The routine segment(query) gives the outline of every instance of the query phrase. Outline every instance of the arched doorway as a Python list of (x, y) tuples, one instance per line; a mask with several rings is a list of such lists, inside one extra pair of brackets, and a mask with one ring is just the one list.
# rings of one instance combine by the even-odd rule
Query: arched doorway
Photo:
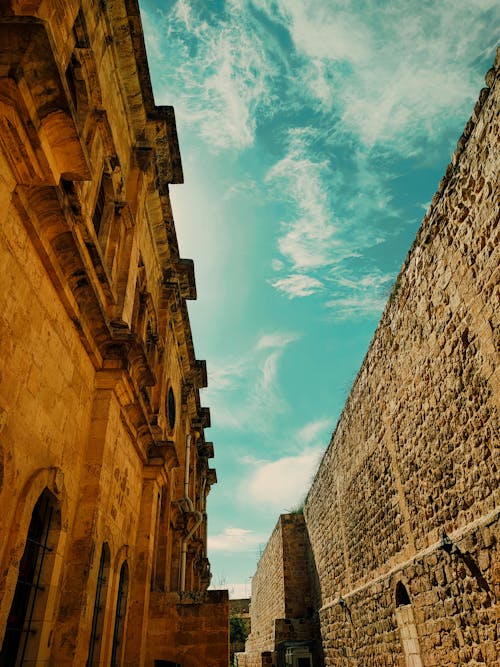
[(421, 655), (419, 641), (410, 598), (407, 590), (405, 586), (402, 582), (398, 582), (395, 591), (395, 603), (396, 607), (395, 612), (397, 622), (400, 633), (401, 641), (407, 667), (422, 667)]

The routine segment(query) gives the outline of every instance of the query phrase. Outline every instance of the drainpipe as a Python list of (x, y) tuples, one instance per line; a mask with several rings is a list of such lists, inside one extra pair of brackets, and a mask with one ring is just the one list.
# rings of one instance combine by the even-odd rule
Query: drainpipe
[(194, 514), (196, 518), (194, 525), (182, 541), (181, 552), (180, 583), (180, 593), (182, 594), (185, 589), (186, 566), (187, 554), (187, 547), (188, 543), (201, 523), (203, 518), (202, 513), (194, 509), (193, 503), (189, 495), (190, 454), (192, 437), (191, 434), (187, 434), (186, 439), (185, 467), (184, 490), (184, 501), (188, 507), (190, 512)]
[[(201, 492), (201, 502), (202, 506), (201, 509), (204, 519), (206, 516), (206, 498), (205, 493), (206, 483), (207, 479), (204, 476), (203, 480)], [(205, 554), (206, 556), (207, 540), (207, 524), (205, 520), (204, 533), (204, 542)]]

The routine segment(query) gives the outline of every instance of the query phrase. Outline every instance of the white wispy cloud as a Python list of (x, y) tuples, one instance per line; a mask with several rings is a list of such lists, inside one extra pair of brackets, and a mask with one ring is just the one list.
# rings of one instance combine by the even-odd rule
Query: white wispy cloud
[(271, 348), (282, 348), (299, 339), (299, 335), (295, 333), (279, 332), (275, 332), (270, 334), (263, 334), (256, 343), (256, 350), (261, 350)]
[(336, 242), (334, 237), (336, 229), (329, 201), (328, 189), (326, 185), (329, 166), (326, 160), (314, 159), (311, 155), (311, 139), (315, 134), (314, 129), (307, 128), (294, 128), (289, 131), (288, 153), (267, 172), (266, 180), (286, 193), (298, 216), (294, 220), (281, 222), (284, 232), (278, 242), (279, 250), (284, 257), (291, 262), (293, 269), (297, 270), (315, 268), (328, 265), (331, 261), (331, 248)]
[(361, 0), (354, 11), (342, 0), (325, 3), (320, 0), (293, 0), (260, 1), (260, 7), (287, 29), (299, 54), (305, 59), (298, 78), (306, 91), (315, 96), (325, 110), (340, 113), (342, 131), (354, 135), (369, 148), (378, 143), (391, 144), (393, 150), (406, 153), (424, 149), (417, 143), (423, 138), (428, 140), (439, 136), (449, 121), (450, 114), (461, 114), (477, 96), (477, 85), (471, 64), (477, 57), (477, 43), (484, 42), (486, 52), (493, 54), (498, 31), (498, 5), (494, 0), (460, 3), (450, 0), (434, 3), (383, 3), (373, 0)]
[[(494, 0), (425, 2), (417, 3), (362, 0), (355, 5), (337, 0), (231, 0), (220, 13), (187, 0), (177, 0), (168, 11), (151, 14), (142, 9), (148, 47), (155, 60), (162, 55), (168, 63), (165, 92), (175, 89), (177, 110), (198, 128), (208, 144), (217, 148), (244, 148), (253, 144), (259, 118), (271, 117), (284, 107), (321, 109), (328, 115), (327, 124), (337, 119), (339, 132), (352, 135), (368, 147), (381, 144), (406, 155), (417, 150), (424, 150), (421, 140), (431, 141), (442, 133), (452, 115), (463, 114), (478, 94), (473, 62), (477, 59), (477, 43), (484, 43), (484, 54), (493, 55), (498, 31), (498, 3)], [(273, 38), (265, 23), (255, 18), (255, 6), (288, 33), (294, 48), (287, 53)]]
[(309, 444), (319, 436), (325, 433), (327, 430), (332, 428), (332, 422), (331, 418), (320, 418), (305, 425), (299, 430), (297, 436), (300, 442), (307, 444)]
[[(168, 83), (158, 97), (171, 94), (172, 82), (175, 87), (177, 113), (185, 122), (197, 127), (201, 136), (210, 147), (217, 149), (241, 149), (251, 146), (254, 142), (255, 130), (260, 107), (269, 106), (272, 99), (272, 79), (276, 72), (276, 66), (269, 56), (263, 36), (256, 29), (250, 14), (235, 2), (227, 3), (226, 11), (211, 20), (207, 14), (208, 8), (203, 11), (186, 0), (178, 0), (169, 11), (152, 17), (144, 10), (145, 25), (150, 27), (147, 43), (156, 57), (160, 40), (160, 30), (164, 32), (162, 48), (163, 60), (169, 63)], [(195, 46), (187, 41), (195, 39)]]
[(259, 433), (273, 431), (277, 415), (282, 414), (288, 407), (284, 399), (278, 378), (280, 361), (288, 346), (300, 338), (299, 334), (292, 332), (274, 332), (267, 334), (261, 334), (253, 347), (236, 359), (232, 358), (223, 359), (218, 362), (212, 362), (208, 370), (208, 387), (204, 396), (210, 403), (214, 421), (220, 426), (235, 430), (248, 430), (250, 424), (253, 431)]
[(213, 363), (209, 368), (209, 381), (211, 389), (218, 391), (238, 387), (245, 374), (247, 365), (244, 359), (230, 359), (219, 365)]
[[(289, 272), (268, 281), (275, 289), (291, 299), (308, 297), (321, 291), (328, 302), (342, 298), (353, 298), (347, 293), (358, 286), (354, 280), (351, 285), (338, 279), (340, 272), (333, 274), (331, 269), (347, 271), (346, 265), (368, 248), (383, 242), (394, 231), (389, 227), (384, 229), (372, 222), (378, 216), (390, 221), (399, 215), (387, 187), (388, 173), (370, 168), (366, 151), (359, 149), (353, 153), (354, 161), (350, 184), (345, 184), (341, 176), (334, 176), (328, 160), (317, 158), (318, 130), (308, 127), (290, 130), (287, 154), (267, 172), (266, 180), (279, 190), (285, 192), (289, 200), (288, 209), (292, 219), (281, 223), (282, 234), (276, 242), (282, 257), (281, 264), (275, 264), (275, 270)], [(380, 306), (377, 284), (361, 283), (365, 297), (365, 307), (356, 308), (357, 316), (374, 314)], [(333, 209), (334, 199), (342, 203), (342, 216), (336, 216)], [(374, 304), (373, 308), (367, 308), (370, 302)], [(343, 294), (338, 293), (343, 287)]]
[(214, 535), (208, 537), (208, 549), (212, 551), (223, 551), (232, 553), (246, 551), (265, 541), (266, 537), (251, 530), (235, 527), (228, 527), (221, 533)]
[(256, 505), (265, 506), (272, 510), (278, 511), (284, 511), (292, 509), (301, 503), (310, 485), (313, 476), (316, 470), (323, 448), (316, 447), (306, 449), (299, 454), (285, 457), (259, 465), (245, 482), (249, 497)]
[(323, 283), (314, 277), (303, 274), (293, 274), (273, 281), (271, 281), (272, 286), (290, 298), (303, 297), (309, 296), (315, 293), (323, 287)]
[(226, 191), (223, 198), (227, 200), (234, 198), (242, 199), (255, 198), (259, 190), (259, 186), (255, 180), (249, 177), (247, 180), (236, 182), (231, 185)]
[(326, 305), (331, 310), (332, 318), (339, 320), (350, 318), (354, 319), (369, 316), (375, 316), (381, 313), (387, 300), (391, 286), (395, 278), (395, 274), (376, 272), (369, 274), (363, 274), (357, 276), (335, 275), (335, 286), (332, 290)]
[[(195, 128), (207, 145), (218, 150), (247, 149), (255, 144), (258, 128), (271, 119), (286, 116), (286, 130), (274, 138), (282, 156), (264, 174), (268, 192), (256, 198), (279, 200), (288, 211), (274, 222), (280, 225), (276, 243), (279, 255), (271, 264), (277, 274), (269, 283), (287, 298), (304, 298), (320, 292), (342, 313), (373, 314), (384, 304), (375, 286), (365, 286), (363, 294), (353, 292), (347, 285), (334, 284), (330, 295), (325, 274), (332, 266), (345, 265), (371, 247), (383, 242), (405, 224), (392, 196), (391, 175), (387, 169), (396, 159), (443, 149), (442, 141), (452, 117), (459, 118), (478, 95), (474, 62), (477, 58), (477, 44), (483, 41), (485, 52), (492, 52), (498, 17), (494, 0), (476, 0), (466, 3), (445, 0), (439, 3), (394, 3), (362, 0), (354, 6), (342, 0), (229, 0), (221, 11), (187, 0), (177, 0), (168, 12), (144, 15), (149, 47), (156, 59), (162, 54), (169, 64), (163, 76), (169, 104), (174, 93), (178, 116)], [(224, 198), (254, 196), (260, 181), (249, 176), (227, 188)], [(266, 23), (258, 18), (255, 7), (288, 34), (290, 47), (284, 49)], [(299, 119), (314, 113), (314, 126), (300, 126)], [(346, 165), (346, 149), (352, 153)]]

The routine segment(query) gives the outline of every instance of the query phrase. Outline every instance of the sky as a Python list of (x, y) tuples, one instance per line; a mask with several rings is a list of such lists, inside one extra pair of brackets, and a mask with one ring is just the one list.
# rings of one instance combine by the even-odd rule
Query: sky
[(258, 560), (280, 514), (300, 507), (339, 417), (400, 268), (482, 88), (500, 33), (500, 10), (497, 0), (228, 0), (140, 0), (141, 10), (156, 105), (174, 105), (185, 181), (170, 188), (181, 256), (194, 259), (198, 299), (188, 305), (197, 358), (207, 360), (209, 387), (201, 391), (202, 404), (211, 408), (211, 426), (204, 435), (214, 442), (218, 482), (208, 495), (209, 553), (213, 575), (211, 588), (228, 588), (232, 597), (248, 597)]

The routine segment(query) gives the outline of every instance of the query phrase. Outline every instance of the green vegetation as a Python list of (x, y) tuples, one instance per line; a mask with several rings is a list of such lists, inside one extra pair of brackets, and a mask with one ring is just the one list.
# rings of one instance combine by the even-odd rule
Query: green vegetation
[(248, 635), (247, 627), (244, 619), (235, 616), (230, 617), (230, 644), (239, 643), (244, 643)]

